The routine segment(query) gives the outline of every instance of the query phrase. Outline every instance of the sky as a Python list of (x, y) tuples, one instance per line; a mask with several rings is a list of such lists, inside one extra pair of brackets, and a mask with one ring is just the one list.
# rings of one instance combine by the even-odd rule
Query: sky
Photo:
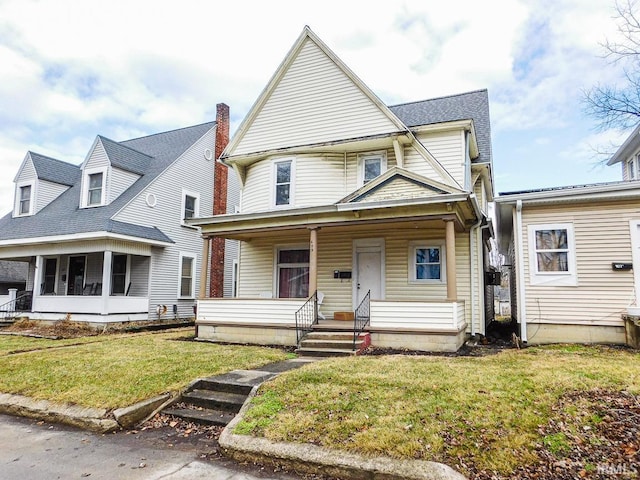
[(224, 102), (230, 106), (232, 135), (307, 24), (386, 104), (391, 105), (482, 89), (489, 91), (495, 185), (497, 192), (621, 180), (620, 166), (606, 167), (596, 152), (621, 143), (629, 132), (600, 131), (584, 110), (583, 92), (596, 85), (619, 81), (622, 69), (603, 57), (602, 42), (617, 35), (613, 0), (466, 0), (344, 1), (325, 0), (321, 2), (238, 0), (225, 2), (197, 0), (0, 0), (0, 213), (11, 211), (14, 193), (13, 179), (28, 150), (76, 164), (83, 162), (97, 134), (119, 141), (214, 120), (216, 103)]

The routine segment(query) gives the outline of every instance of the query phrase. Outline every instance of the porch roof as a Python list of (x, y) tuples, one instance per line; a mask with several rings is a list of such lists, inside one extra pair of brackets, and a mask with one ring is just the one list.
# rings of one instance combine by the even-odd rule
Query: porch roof
[(340, 203), (315, 207), (298, 208), (240, 214), (229, 214), (190, 219), (187, 223), (200, 227), (204, 236), (221, 236), (226, 238), (245, 239), (252, 234), (262, 232), (292, 230), (312, 227), (347, 226), (442, 219), (454, 219), (458, 230), (463, 231), (483, 218), (474, 194), (464, 193), (438, 195), (433, 197), (358, 203)]

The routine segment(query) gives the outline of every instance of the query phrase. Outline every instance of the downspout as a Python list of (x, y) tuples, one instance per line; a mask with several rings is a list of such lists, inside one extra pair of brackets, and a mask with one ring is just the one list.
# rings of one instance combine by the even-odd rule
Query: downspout
[(522, 342), (527, 343), (527, 337), (526, 311), (525, 298), (525, 286), (524, 263), (523, 237), (522, 226), (522, 200), (517, 200), (515, 214), (515, 232), (514, 237), (518, 243), (517, 246), (517, 263), (516, 267), (517, 273), (517, 279), (516, 290), (518, 302), (518, 317), (521, 327), (520, 333)]
[[(472, 268), (476, 264), (477, 258), (475, 241), (477, 228), (482, 224), (483, 219), (483, 215), (478, 205), (475, 193), (471, 193), (469, 197), (478, 221), (470, 228), (470, 263)], [(472, 273), (471, 276), (471, 336), (475, 336), (476, 332), (474, 319), (476, 318), (477, 314), (476, 304), (477, 288), (477, 276)]]
[(343, 174), (344, 180), (344, 195), (348, 195), (347, 188), (347, 154), (345, 150), (344, 155), (343, 164), (343, 168), (344, 176)]

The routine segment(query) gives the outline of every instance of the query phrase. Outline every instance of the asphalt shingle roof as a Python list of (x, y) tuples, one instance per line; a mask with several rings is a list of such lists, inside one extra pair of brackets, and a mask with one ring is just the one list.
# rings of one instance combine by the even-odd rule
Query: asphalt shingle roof
[(70, 186), (80, 180), (81, 172), (79, 166), (49, 157), (33, 152), (29, 152), (33, 164), (38, 178), (44, 180), (64, 185)]
[(475, 91), (448, 96), (390, 106), (390, 110), (406, 125), (410, 127), (460, 120), (473, 120), (478, 144), (479, 157), (473, 161), (491, 163), (492, 154), (488, 91), (484, 89)]
[(117, 157), (119, 165), (128, 160), (126, 153), (130, 153), (134, 167), (126, 167), (127, 171), (133, 168), (139, 169), (142, 176), (130, 187), (111, 203), (105, 206), (90, 208), (79, 208), (81, 185), (80, 171), (78, 167), (60, 162), (78, 170), (77, 179), (70, 188), (35, 215), (13, 218), (10, 213), (0, 219), (0, 240), (4, 240), (98, 232), (108, 232), (132, 236), (145, 239), (167, 242), (173, 241), (157, 228), (137, 225), (112, 220), (113, 215), (137, 195), (194, 143), (215, 125), (215, 121), (202, 124), (121, 142), (114, 142), (102, 137), (109, 145), (109, 152)]

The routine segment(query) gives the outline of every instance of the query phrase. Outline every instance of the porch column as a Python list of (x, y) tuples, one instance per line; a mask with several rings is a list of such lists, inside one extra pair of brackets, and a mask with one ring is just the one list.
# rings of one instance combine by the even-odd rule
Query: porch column
[(32, 298), (40, 295), (44, 279), (43, 276), (44, 275), (43, 268), (43, 258), (41, 255), (37, 255), (35, 261), (35, 266), (33, 283), (33, 287)]
[(317, 232), (318, 228), (313, 226), (310, 230), (310, 239), (309, 252), (310, 256), (309, 261), (309, 295), (312, 295), (317, 289)]
[(456, 261), (455, 242), (455, 227), (453, 219), (445, 219), (445, 239), (446, 255), (445, 253), (446, 263), (447, 289), (447, 299), (452, 301), (457, 299)]
[(207, 293), (206, 285), (207, 281), (207, 275), (209, 268), (209, 262), (210, 242), (210, 237), (203, 237), (202, 262), (201, 264), (199, 284), (199, 298), (208, 298)]
[(112, 259), (112, 251), (106, 250), (103, 256), (102, 288), (101, 296), (102, 310), (101, 314), (109, 314), (109, 298), (111, 290), (111, 281)]

